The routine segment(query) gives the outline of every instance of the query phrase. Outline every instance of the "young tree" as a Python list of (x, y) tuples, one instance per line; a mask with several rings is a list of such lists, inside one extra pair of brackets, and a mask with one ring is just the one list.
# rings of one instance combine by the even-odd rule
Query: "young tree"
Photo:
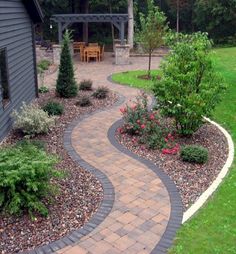
[(128, 25), (128, 44), (129, 44), (131, 49), (133, 48), (134, 40), (134, 11), (133, 0), (128, 0), (128, 14), (129, 18)]
[(138, 34), (138, 39), (142, 46), (145, 51), (148, 52), (149, 57), (148, 70), (148, 77), (150, 78), (151, 63), (151, 59), (153, 51), (157, 48), (163, 45), (163, 37), (168, 28), (168, 27), (166, 23), (166, 17), (163, 12), (162, 13), (156, 5), (155, 7), (153, 0), (148, 0), (148, 12), (146, 16), (144, 14), (140, 13), (140, 30)]
[(58, 77), (56, 85), (56, 90), (57, 94), (61, 97), (67, 98), (76, 96), (78, 91), (78, 89), (74, 76), (74, 72), (72, 59), (70, 51), (70, 43), (71, 39), (69, 31), (67, 30), (64, 35), (64, 36), (61, 55), (60, 64)]

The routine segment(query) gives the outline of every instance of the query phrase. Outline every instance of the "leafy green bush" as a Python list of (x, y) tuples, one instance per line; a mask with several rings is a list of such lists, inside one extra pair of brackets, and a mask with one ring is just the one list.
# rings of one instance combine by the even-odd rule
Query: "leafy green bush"
[(93, 82), (90, 80), (85, 80), (81, 81), (79, 86), (79, 90), (83, 90), (88, 91), (92, 90), (92, 86)]
[(89, 96), (84, 96), (80, 97), (78, 101), (76, 103), (77, 107), (78, 106), (84, 107), (92, 105), (92, 103)]
[(203, 124), (203, 116), (209, 117), (212, 111), (220, 100), (222, 92), (225, 88), (220, 77), (215, 72), (209, 52), (211, 48), (211, 41), (209, 41), (206, 34), (196, 33), (197, 34), (182, 36), (184, 37), (171, 46), (173, 50), (161, 65), (162, 75), (162, 79), (157, 81), (154, 85), (153, 90), (159, 104), (161, 111), (164, 115), (172, 116), (175, 120), (177, 130), (183, 135), (191, 135)]
[(40, 93), (45, 93), (49, 92), (49, 88), (45, 86), (41, 86), (41, 88), (40, 86), (38, 90), (39, 92)]
[(16, 146), (22, 146), (20, 147), (28, 146), (30, 144), (34, 146), (39, 149), (46, 151), (46, 142), (41, 140), (30, 140), (30, 141), (27, 139), (23, 139), (18, 141), (17, 140)]
[(54, 188), (56, 187), (49, 182), (54, 177), (58, 177), (61, 175), (56, 171), (54, 170), (54, 166), (57, 162), (57, 158), (51, 155), (47, 155), (46, 152), (29, 143), (22, 145), (18, 145), (18, 146), (0, 149), (0, 163), (1, 167), (0, 174), (0, 209), (8, 212), (11, 214), (20, 214), (24, 211), (27, 211), (32, 217), (35, 213), (39, 213), (44, 216), (48, 216), (48, 211), (46, 205), (46, 200), (52, 196)]
[(48, 70), (48, 69), (50, 65), (51, 64), (49, 60), (44, 59), (40, 61), (37, 65), (38, 69), (41, 69), (43, 71)]
[(62, 115), (64, 111), (64, 106), (61, 104), (57, 102), (51, 101), (50, 101), (45, 105), (44, 105), (42, 109), (46, 112), (47, 112), (49, 116)]
[(71, 38), (70, 34), (67, 30), (64, 35), (64, 37), (61, 55), (59, 71), (58, 77), (56, 85), (56, 90), (57, 94), (61, 97), (67, 98), (74, 97), (77, 95), (78, 91), (78, 87), (75, 80), (74, 73), (73, 64), (71, 55), (70, 50), (70, 44)]
[(50, 117), (49, 117), (48, 113), (41, 109), (36, 105), (32, 104), (26, 105), (24, 102), (20, 109), (18, 113), (16, 110), (13, 111), (12, 116), (15, 120), (14, 124), (14, 128), (16, 129), (20, 129), (24, 134), (34, 136), (32, 135), (40, 134), (44, 134), (48, 133), (50, 129), (54, 124), (54, 119)]
[(107, 96), (109, 92), (109, 89), (106, 87), (101, 86), (100, 88), (99, 86), (93, 94), (93, 98), (94, 97), (98, 99), (105, 99)]
[(205, 148), (201, 146), (193, 145), (187, 145), (189, 146), (185, 146), (182, 148), (181, 149), (180, 155), (183, 161), (184, 161), (192, 163), (196, 163), (203, 164), (207, 162), (208, 158), (208, 150)]

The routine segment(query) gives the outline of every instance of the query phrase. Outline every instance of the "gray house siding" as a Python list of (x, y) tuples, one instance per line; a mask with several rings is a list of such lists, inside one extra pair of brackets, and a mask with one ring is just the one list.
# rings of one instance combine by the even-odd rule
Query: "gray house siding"
[(8, 68), (10, 103), (4, 108), (2, 103), (2, 99), (0, 96), (0, 142), (11, 128), (12, 122), (10, 115), (13, 110), (19, 108), (23, 101), (30, 102), (36, 95), (36, 91), (35, 78), (37, 74), (35, 73), (34, 48), (32, 34), (32, 21), (27, 12), (24, 5), (21, 0), (0, 0), (0, 48), (6, 48), (7, 54), (7, 62)]

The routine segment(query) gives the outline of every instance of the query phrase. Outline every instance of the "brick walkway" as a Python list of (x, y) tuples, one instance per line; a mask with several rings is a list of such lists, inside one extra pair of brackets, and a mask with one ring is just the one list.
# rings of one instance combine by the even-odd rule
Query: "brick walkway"
[[(80, 239), (80, 241), (72, 246), (67, 247), (57, 252), (59, 254), (82, 254), (86, 253), (99, 254), (133, 253), (137, 254), (151, 253), (162, 237), (165, 231), (170, 217), (171, 207), (169, 193), (159, 177), (149, 167), (137, 160), (121, 152), (111, 144), (108, 138), (108, 133), (109, 129), (115, 122), (121, 118), (118, 106), (92, 115), (78, 123), (73, 130), (71, 135), (72, 145), (77, 154), (85, 161), (92, 166), (104, 173), (109, 179), (114, 187), (115, 195), (115, 199), (112, 211), (110, 213), (101, 224), (90, 233)], [(119, 92), (125, 97), (125, 102), (134, 99), (138, 92), (138, 90), (123, 86), (113, 84), (106, 79), (112, 72), (116, 72), (146, 68), (147, 59), (141, 58), (133, 58), (133, 64), (128, 66), (116, 66), (109, 63), (110, 59), (101, 63), (82, 64), (80, 63), (76, 64), (76, 73), (78, 80), (89, 78), (94, 81), (94, 86), (103, 85), (108, 86), (111, 90)], [(154, 58), (153, 67), (157, 68), (160, 58)], [(55, 76), (51, 75), (51, 82), (54, 83)]]

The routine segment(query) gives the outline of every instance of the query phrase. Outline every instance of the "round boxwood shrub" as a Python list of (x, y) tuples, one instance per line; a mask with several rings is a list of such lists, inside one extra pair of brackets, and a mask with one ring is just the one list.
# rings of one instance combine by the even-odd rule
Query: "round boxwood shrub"
[(88, 91), (92, 90), (92, 86), (93, 82), (90, 80), (84, 80), (80, 82), (79, 86), (79, 90)]
[(208, 160), (208, 150), (205, 148), (201, 146), (193, 145), (188, 145), (183, 147), (182, 146), (180, 155), (183, 161), (191, 163), (195, 163), (202, 164), (206, 163)]
[(109, 89), (107, 87), (101, 86), (100, 88), (99, 86), (93, 94), (93, 98), (94, 97), (98, 99), (105, 99), (107, 96), (109, 92)]
[(48, 113), (48, 115), (52, 116), (59, 115), (63, 114), (64, 110), (64, 106), (61, 104), (57, 102), (51, 101), (49, 102), (43, 106), (43, 110)]

